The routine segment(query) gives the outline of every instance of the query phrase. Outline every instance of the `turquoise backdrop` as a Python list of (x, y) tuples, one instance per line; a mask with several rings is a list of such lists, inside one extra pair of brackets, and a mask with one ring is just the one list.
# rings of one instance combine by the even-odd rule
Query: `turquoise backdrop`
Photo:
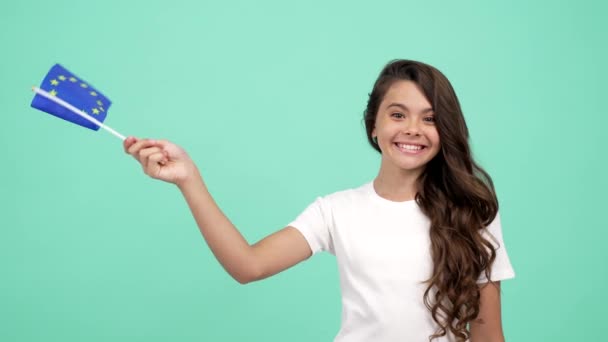
[(359, 185), (376, 177), (380, 158), (365, 141), (362, 113), (373, 82), (384, 64), (394, 58), (416, 59), (434, 65), (446, 74), (456, 89), (470, 129), (475, 157), (493, 175), (500, 201), (505, 242), (517, 276), (502, 285), (503, 323), (507, 341), (597, 341), (605, 339), (608, 227), (601, 215), (606, 203), (606, 110), (603, 104), (608, 74), (607, 5), (600, 1), (274, 1), (4, 1), (0, 6), (0, 142), (2, 149), (0, 204), (0, 341), (331, 341), (340, 325), (339, 283), (334, 257), (324, 253), (264, 281), (241, 286), (226, 274), (205, 244), (177, 188), (145, 177), (137, 163), (123, 153), (120, 141), (104, 131), (94, 132), (32, 109), (30, 87), (39, 83), (53, 63), (61, 63), (105, 93), (113, 102), (106, 123), (123, 134), (169, 139), (183, 146), (198, 163), (215, 199), (251, 244), (286, 225), (318, 196)]

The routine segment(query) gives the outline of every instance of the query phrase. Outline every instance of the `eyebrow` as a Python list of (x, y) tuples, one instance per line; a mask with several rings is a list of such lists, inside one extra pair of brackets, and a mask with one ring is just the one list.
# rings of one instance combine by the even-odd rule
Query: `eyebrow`
[[(409, 111), (408, 107), (406, 105), (399, 103), (392, 103), (386, 108), (394, 107), (398, 107), (406, 111)], [(427, 109), (423, 109), (422, 112), (423, 114), (431, 112), (433, 112), (433, 109), (431, 108), (425, 108)]]

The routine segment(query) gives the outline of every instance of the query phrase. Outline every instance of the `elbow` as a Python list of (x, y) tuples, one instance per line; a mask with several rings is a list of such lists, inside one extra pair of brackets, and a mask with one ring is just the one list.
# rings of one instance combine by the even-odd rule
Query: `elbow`
[(244, 285), (259, 280), (263, 278), (261, 272), (258, 272), (258, 270), (254, 268), (251, 268), (237, 274), (232, 274), (232, 276), (239, 284)]
[(249, 283), (250, 282), (242, 278), (238, 278), (234, 277), (234, 278), (239, 284), (244, 285)]
[(238, 276), (233, 276), (233, 277), (239, 284), (244, 285), (245, 285), (254, 281), (253, 278), (249, 277), (242, 277), (244, 276), (236, 277)]
[(252, 248), (248, 253), (242, 256), (239, 260), (234, 262), (230, 265), (224, 265), (226, 270), (239, 284), (243, 285), (262, 279), (264, 273), (260, 264), (256, 259), (253, 253)]
[(233, 277), (239, 284), (244, 285), (248, 284), (257, 280), (258, 280), (258, 278), (254, 276), (233, 276)]

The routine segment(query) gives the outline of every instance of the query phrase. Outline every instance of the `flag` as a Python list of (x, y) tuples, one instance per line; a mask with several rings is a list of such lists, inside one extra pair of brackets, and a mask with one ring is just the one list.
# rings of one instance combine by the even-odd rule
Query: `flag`
[[(60, 65), (56, 63), (49, 71), (42, 82), (39, 88), (83, 111), (90, 116), (101, 122), (105, 120), (111, 101), (89, 83), (78, 77)], [(73, 123), (89, 128), (93, 130), (98, 130), (99, 126), (89, 121), (58, 104), (40, 95), (36, 94), (31, 104), (32, 107)]]

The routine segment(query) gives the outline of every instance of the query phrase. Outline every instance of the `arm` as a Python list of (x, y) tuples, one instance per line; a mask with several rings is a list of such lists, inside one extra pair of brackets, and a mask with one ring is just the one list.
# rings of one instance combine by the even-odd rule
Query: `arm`
[(252, 246), (247, 242), (236, 228), (222, 212), (209, 193), (201, 177), (179, 186), (187, 202), (200, 230), (208, 245), (219, 262), (230, 275), (241, 284), (266, 278), (282, 271), (310, 257), (312, 252), (307, 242), (302, 235), (294, 227), (287, 227), (263, 239)]
[(497, 282), (480, 284), (480, 307), (478, 317), (470, 323), (471, 342), (505, 342), (502, 328), (501, 317), (500, 283), (500, 281)]
[(124, 141), (124, 150), (139, 161), (143, 168), (145, 173), (151, 177), (176, 184), (182, 193), (206, 242), (219, 262), (230, 275), (241, 284), (265, 278), (280, 272), (308, 258), (313, 253), (305, 239), (294, 227), (287, 227), (265, 238), (251, 246), (220, 209), (210, 194), (197, 168), (184, 151), (176, 145), (166, 141), (140, 140), (130, 137)]

